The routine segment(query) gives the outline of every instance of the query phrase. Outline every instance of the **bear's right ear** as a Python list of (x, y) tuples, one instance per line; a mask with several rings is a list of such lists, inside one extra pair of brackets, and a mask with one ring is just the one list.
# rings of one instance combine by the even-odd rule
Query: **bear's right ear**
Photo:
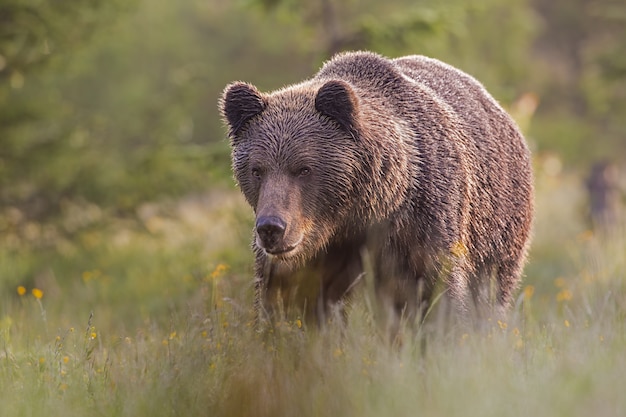
[(250, 119), (259, 114), (265, 109), (267, 104), (265, 99), (261, 93), (252, 85), (241, 82), (236, 82), (226, 86), (219, 104), (222, 115), (229, 127), (229, 134), (231, 138), (235, 137)]
[(333, 119), (348, 133), (357, 141), (358, 136), (358, 126), (357, 122), (358, 104), (358, 99), (350, 85), (343, 81), (337, 80), (332, 80), (325, 83), (318, 91), (315, 100), (315, 108), (322, 114)]

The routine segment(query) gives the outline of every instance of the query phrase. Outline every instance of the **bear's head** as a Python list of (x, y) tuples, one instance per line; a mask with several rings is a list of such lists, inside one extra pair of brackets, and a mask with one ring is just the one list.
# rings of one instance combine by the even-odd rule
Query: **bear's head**
[(309, 82), (279, 90), (270, 94), (262, 94), (254, 86), (240, 82), (227, 85), (220, 102), (220, 110), (229, 130), (232, 148), (232, 164), (235, 177), (246, 199), (255, 211), (255, 245), (267, 253), (283, 260), (307, 260), (336, 239), (347, 238), (346, 234), (355, 233), (354, 219), (359, 218), (361, 207), (356, 202), (362, 200), (363, 170), (368, 161), (359, 144), (359, 100), (350, 85), (343, 81), (331, 80), (324, 82)]

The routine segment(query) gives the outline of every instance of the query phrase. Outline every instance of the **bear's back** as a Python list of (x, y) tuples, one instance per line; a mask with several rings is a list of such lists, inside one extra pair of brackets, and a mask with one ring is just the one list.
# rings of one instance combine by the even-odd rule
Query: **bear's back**
[(365, 93), (374, 97), (379, 96), (383, 96), (391, 100), (400, 97), (402, 91), (407, 85), (407, 81), (403, 76), (402, 72), (389, 60), (375, 53), (362, 51), (360, 52), (349, 52), (336, 55), (330, 61), (326, 62), (314, 78), (320, 80), (338, 79), (346, 81), (355, 87), (361, 90), (361, 93)]
[[(485, 138), (507, 137), (508, 141), (520, 152), (525, 153), (525, 146), (524, 141), (514, 122), (506, 112), (498, 103), (476, 79), (452, 66), (435, 59), (417, 55), (413, 55), (395, 59), (391, 61), (398, 70), (417, 84), (429, 88), (442, 101), (452, 108), (458, 118), (464, 122), (464, 126), (479, 148), (482, 148), (481, 141)], [(503, 129), (507, 132), (497, 132)]]

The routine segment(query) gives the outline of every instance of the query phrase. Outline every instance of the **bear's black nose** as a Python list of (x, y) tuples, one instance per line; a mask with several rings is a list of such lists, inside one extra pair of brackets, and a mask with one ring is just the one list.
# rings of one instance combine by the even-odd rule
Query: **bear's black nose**
[(278, 245), (284, 235), (286, 224), (282, 219), (274, 216), (262, 216), (257, 219), (256, 226), (256, 231), (265, 249), (271, 249)]

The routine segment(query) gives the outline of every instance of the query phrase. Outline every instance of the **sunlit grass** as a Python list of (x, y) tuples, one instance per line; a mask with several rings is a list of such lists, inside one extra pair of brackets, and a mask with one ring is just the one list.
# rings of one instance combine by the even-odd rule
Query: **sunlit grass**
[[(508, 318), (488, 322), (481, 330), (437, 328), (427, 333), (407, 331), (401, 346), (391, 347), (377, 319), (371, 293), (362, 290), (348, 306), (347, 324), (335, 323), (318, 330), (297, 318), (260, 331), (253, 326), (249, 213), (243, 202), (234, 194), (218, 194), (192, 208), (174, 205), (156, 206), (140, 215), (134, 225), (113, 224), (93, 230), (69, 251), (39, 259), (35, 253), (23, 253), (13, 266), (8, 255), (0, 271), (6, 279), (0, 309), (0, 402), (3, 416), (199, 416), (554, 416), (621, 416), (626, 408), (622, 387), (626, 370), (626, 330), (625, 239), (606, 240), (584, 230), (547, 230), (548, 219), (538, 219), (537, 244), (515, 306)], [(543, 194), (539, 196), (541, 217), (549, 204), (569, 205), (571, 200), (551, 201)], [(566, 212), (570, 222), (578, 222), (574, 210)], [(540, 192), (552, 192), (550, 184), (541, 183)], [(539, 251), (560, 243), (560, 250)]]

